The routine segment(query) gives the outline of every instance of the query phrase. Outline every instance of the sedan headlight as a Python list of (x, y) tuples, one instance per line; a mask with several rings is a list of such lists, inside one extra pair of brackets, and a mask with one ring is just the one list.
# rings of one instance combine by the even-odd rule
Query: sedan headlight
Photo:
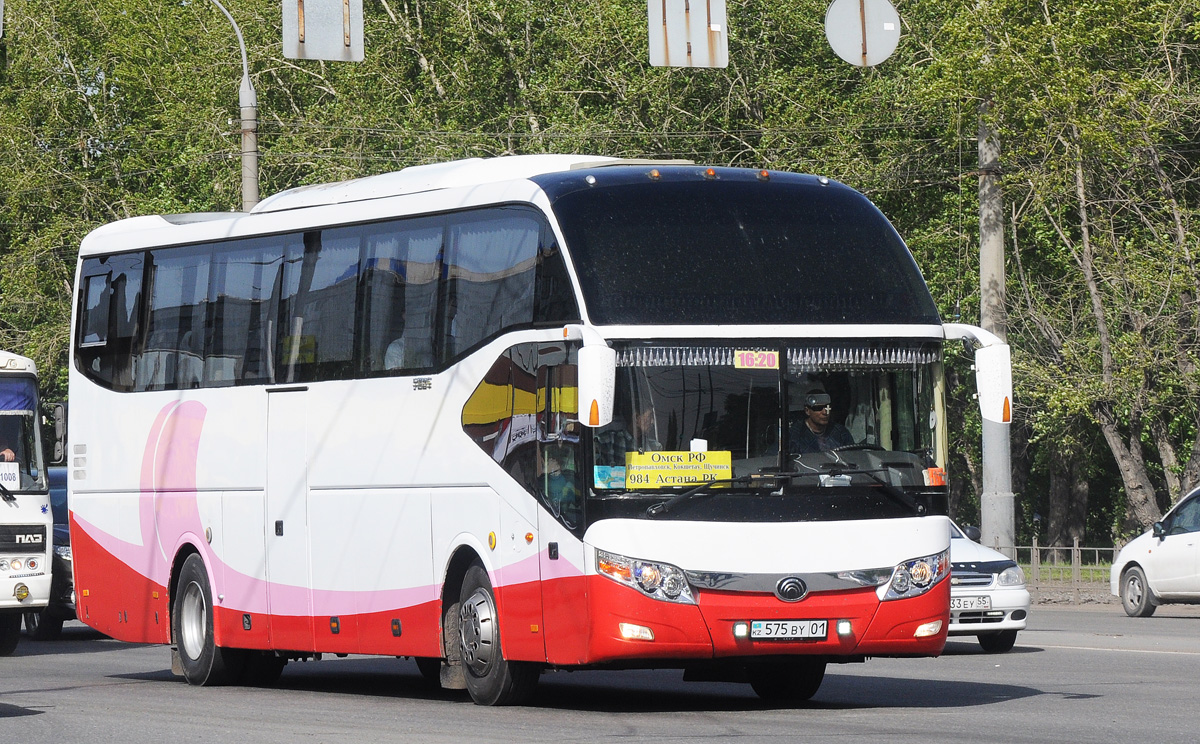
[(1014, 565), (1001, 571), (997, 577), (997, 581), (1000, 586), (1023, 586), (1025, 582), (1023, 571), (1019, 566)]
[(891, 580), (883, 597), (883, 601), (912, 598), (924, 594), (950, 573), (949, 548), (943, 552), (903, 562), (894, 569)]
[(66, 561), (72, 561), (71, 547), (68, 545), (56, 545), (54, 548), (55, 555)]
[(683, 570), (670, 564), (634, 559), (597, 549), (597, 567), (598, 573), (622, 584), (635, 588), (648, 597), (659, 600), (679, 603), (696, 604)]

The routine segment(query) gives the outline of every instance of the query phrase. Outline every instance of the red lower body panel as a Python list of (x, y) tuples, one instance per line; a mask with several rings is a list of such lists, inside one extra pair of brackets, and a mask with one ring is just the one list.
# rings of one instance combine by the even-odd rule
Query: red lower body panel
[[(711, 591), (698, 591), (698, 605), (678, 604), (651, 599), (632, 589), (600, 576), (589, 576), (587, 595), (589, 622), (578, 624), (579, 633), (589, 632), (587, 662), (591, 664), (653, 659), (692, 660), (774, 655), (882, 656), (937, 656), (945, 646), (949, 615), (949, 581), (943, 581), (921, 597), (880, 603), (874, 589), (815, 594), (798, 603), (785, 603), (768, 594), (740, 594)], [(828, 635), (824, 639), (784, 641), (741, 639), (734, 637), (733, 625), (741, 620), (827, 620)], [(625, 622), (647, 627), (654, 633), (654, 641), (630, 640), (621, 636), (619, 624)], [(913, 636), (918, 627), (939, 620), (943, 621), (935, 634), (920, 638)], [(850, 620), (850, 634), (839, 635), (837, 631), (837, 620)]]

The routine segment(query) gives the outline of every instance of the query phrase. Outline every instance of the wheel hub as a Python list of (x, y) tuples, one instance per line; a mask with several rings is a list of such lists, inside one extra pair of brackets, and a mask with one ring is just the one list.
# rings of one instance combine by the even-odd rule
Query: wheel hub
[(478, 677), (486, 676), (494, 660), (494, 653), (497, 646), (495, 615), (495, 609), (489, 594), (477, 589), (460, 607), (460, 629), (462, 656), (463, 663)]
[(204, 594), (200, 586), (195, 582), (191, 582), (186, 586), (182, 599), (180, 613), (180, 647), (189, 659), (198, 659), (202, 654), (205, 644), (207, 633), (207, 610)]

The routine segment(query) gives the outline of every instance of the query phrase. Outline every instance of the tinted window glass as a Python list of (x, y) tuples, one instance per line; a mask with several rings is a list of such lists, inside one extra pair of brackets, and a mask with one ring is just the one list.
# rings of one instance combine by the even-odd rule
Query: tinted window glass
[(939, 323), (936, 309), (913, 259), (887, 220), (862, 195), (836, 184), (822, 186), (810, 178), (775, 173), (767, 183), (743, 172), (722, 169), (712, 182), (695, 176), (695, 169), (663, 169), (662, 181), (652, 181), (641, 174), (594, 172), (598, 184), (581, 188), (583, 173), (537, 178), (550, 195), (580, 281), (591, 321), (602, 324), (835, 323)]
[(353, 374), (353, 347), (359, 250), (359, 239), (343, 231), (306, 232), (302, 245), (294, 243), (288, 246), (282, 301), (284, 313), (280, 343), (280, 358), (283, 364), (286, 382), (352, 378)]
[(142, 390), (185, 389), (199, 387), (204, 378), (205, 314), (207, 310), (209, 269), (211, 254), (210, 245), (155, 251), (150, 254), (150, 298), (145, 346), (138, 358), (135, 388)]
[(443, 359), (449, 361), (504, 328), (533, 322), (534, 292), (540, 231), (540, 223), (532, 213), (514, 209), (460, 219), (449, 227), (445, 254), (446, 288), (443, 327), (444, 346)]
[(85, 260), (83, 266), (83, 287), (79, 320), (79, 339), (76, 362), (81, 372), (100, 383), (118, 390), (130, 390), (134, 383), (135, 359), (140, 332), (140, 313), (143, 266), (143, 254), (137, 253)]
[(210, 311), (208, 348), (205, 360), (205, 386), (211, 386), (274, 382), (274, 339), (278, 315), (275, 293), (281, 275), (282, 257), (278, 239), (255, 239), (236, 243), (214, 254), (212, 263), (209, 302)]
[(444, 228), (431, 220), (410, 220), (405, 222), (363, 226), (364, 255), (363, 272), (364, 309), (362, 333), (366, 371), (427, 369), (433, 366), (433, 326), (439, 259)]

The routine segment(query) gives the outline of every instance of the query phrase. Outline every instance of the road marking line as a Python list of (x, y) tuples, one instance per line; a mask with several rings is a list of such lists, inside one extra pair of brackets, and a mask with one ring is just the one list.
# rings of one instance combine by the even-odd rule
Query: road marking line
[(1120, 652), (1129, 652), (1174, 655), (1200, 655), (1200, 651), (1178, 651), (1128, 648), (1114, 648), (1056, 645), (1043, 644), (1035, 645), (1027, 645), (1019, 644), (1015, 647), (1021, 648), (1042, 649), (1050, 648), (1054, 649), (1073, 650), (1109, 651)]

